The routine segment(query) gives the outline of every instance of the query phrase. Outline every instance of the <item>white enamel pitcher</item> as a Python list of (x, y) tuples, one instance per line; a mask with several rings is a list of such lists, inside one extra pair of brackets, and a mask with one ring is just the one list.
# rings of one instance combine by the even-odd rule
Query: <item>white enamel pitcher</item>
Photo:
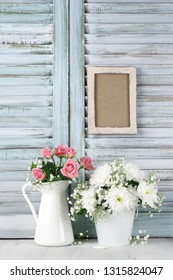
[(40, 206), (39, 211), (39, 215), (37, 216), (36, 212), (31, 202), (26, 193), (27, 187), (32, 188), (32, 183), (26, 183), (22, 189), (22, 193), (28, 204), (31, 210), (36, 222), (35, 243), (39, 245), (46, 246), (63, 246), (71, 244), (74, 240), (74, 238), (71, 221), (69, 215), (68, 206), (66, 197), (65, 192), (69, 185), (69, 181), (56, 181), (58, 182), (46, 183), (42, 183), (40, 190), (42, 194)]

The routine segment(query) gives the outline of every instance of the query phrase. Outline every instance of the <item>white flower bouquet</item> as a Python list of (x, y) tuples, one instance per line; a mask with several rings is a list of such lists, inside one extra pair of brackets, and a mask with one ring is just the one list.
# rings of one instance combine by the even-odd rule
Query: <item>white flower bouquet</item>
[(137, 208), (139, 206), (153, 208), (159, 210), (163, 199), (162, 195), (158, 191), (158, 184), (159, 180), (153, 172), (146, 173), (138, 168), (137, 166), (131, 163), (127, 163), (123, 158), (121, 158), (113, 161), (113, 162), (105, 164), (94, 170), (89, 181), (79, 184), (71, 195), (73, 201), (71, 209), (71, 219), (75, 221), (78, 215), (83, 214), (95, 222), (101, 221), (111, 214), (118, 215), (125, 211)]

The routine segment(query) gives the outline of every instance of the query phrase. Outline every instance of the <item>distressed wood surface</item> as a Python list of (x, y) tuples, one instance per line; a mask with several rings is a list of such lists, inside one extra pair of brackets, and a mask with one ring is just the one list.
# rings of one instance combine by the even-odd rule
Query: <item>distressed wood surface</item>
[[(91, 24), (95, 23), (96, 24), (100, 23), (101, 24), (105, 23), (106, 24), (110, 24), (119, 23), (117, 24), (124, 23), (122, 24), (129, 23), (138, 23), (136, 24), (143, 23), (157, 23), (155, 24), (162, 23), (172, 23), (172, 14), (167, 13), (155, 14), (145, 14), (144, 12), (142, 17), (141, 14), (131, 14), (126, 13), (124, 17), (124, 14), (116, 14), (116, 16), (113, 14), (109, 14), (109, 18), (107, 15), (107, 14), (98, 13), (90, 14), (86, 13), (85, 16), (85, 22), (88, 23), (88, 22)], [(151, 2), (151, 0), (149, 0), (147, 1)]]
[(43, 13), (47, 14), (49, 13), (53, 13), (53, 4), (51, 3), (46, 3), (42, 2), (40, 3), (38, 2), (32, 3), (33, 2), (29, 3), (29, 1), (27, 6), (25, 2), (23, 3), (20, 1), (16, 2), (18, 3), (11, 2), (11, 5), (7, 0), (7, 3), (2, 2), (0, 6), (0, 13), (8, 13), (18, 14), (23, 13), (30, 14), (35, 13), (39, 14)]
[[(5, 116), (12, 117), (15, 115), (18, 117), (27, 117), (25, 116), (32, 117), (46, 117), (44, 116), (50, 117), (54, 114), (52, 112), (52, 108), (48, 103), (44, 103), (44, 106), (38, 107), (33, 107), (31, 106), (31, 102), (28, 104), (24, 103), (24, 105), (22, 108), (19, 106), (15, 108), (13, 108), (15, 101), (13, 101), (14, 103), (8, 105), (2, 104), (0, 108), (0, 116)], [(9, 98), (11, 97), (9, 94)], [(39, 131), (39, 126), (38, 129)], [(39, 104), (39, 101), (38, 102)]]
[[(41, 107), (48, 106), (52, 106), (52, 97), (48, 97), (40, 98), (40, 95), (39, 97), (30, 95), (31, 96), (23, 96), (25, 97), (17, 96), (13, 96), (11, 92), (11, 99), (8, 97), (3, 97), (0, 101), (0, 106), (9, 107), (13, 106), (16, 107), (26, 107), (24, 106), (31, 107), (39, 107), (39, 104)], [(43, 84), (44, 86), (44, 81)], [(15, 86), (15, 83), (14, 84)]]
[[(137, 77), (137, 120), (138, 126), (137, 135), (93, 135), (88, 135), (87, 127), (88, 123), (87, 112), (87, 83), (86, 87), (85, 110), (85, 135), (86, 154), (92, 157), (96, 166), (109, 162), (118, 157), (124, 157), (128, 160), (136, 164), (144, 170), (155, 170), (160, 178), (160, 184), (159, 188), (164, 192), (166, 199), (165, 203), (163, 207), (164, 211), (156, 215), (153, 220), (146, 220), (146, 216), (140, 208), (141, 215), (135, 223), (135, 230), (137, 227), (149, 227), (148, 230), (157, 236), (172, 236), (172, 230), (167, 224), (173, 211), (173, 199), (172, 195), (173, 185), (173, 174), (172, 170), (173, 166), (173, 106), (172, 87), (173, 51), (172, 47), (173, 39), (172, 35), (173, 19), (173, 1), (133, 1), (85, 0), (85, 33), (84, 37), (85, 49), (85, 66), (131, 66), (136, 67)], [(85, 224), (95, 236), (94, 229), (88, 220)], [(160, 221), (163, 221), (163, 225), (160, 229)], [(171, 193), (165, 191), (169, 189)]]
[(117, 147), (122, 148), (128, 148), (133, 147), (135, 146), (137, 148), (149, 148), (147, 147), (154, 148), (159, 148), (167, 146), (168, 147), (172, 147), (172, 138), (166, 138), (168, 137), (162, 138), (142, 138), (142, 140), (138, 134), (138, 137), (134, 138), (129, 137), (125, 138), (121, 136), (118, 138), (103, 138), (105, 137), (100, 138), (94, 137), (96, 138), (86, 138), (86, 148), (95, 149), (104, 149), (106, 146), (106, 149), (111, 149), (109, 148), (116, 149)]
[[(96, 166), (122, 155), (137, 164), (144, 170), (153, 169), (161, 179), (159, 187), (166, 197), (161, 213), (154, 213), (152, 220), (142, 209), (135, 223), (134, 232), (141, 228), (147, 229), (151, 236), (173, 236), (173, 218), (172, 214), (173, 204), (173, 174), (172, 169), (173, 141), (173, 101), (172, 96), (173, 84), (172, 80), (173, 68), (172, 34), (173, 18), (173, 1), (135, 1), (127, 0), (118, 1), (100, 0), (74, 1), (30, 0), (0, 0), (0, 147), (0, 238), (23, 237), (29, 238), (34, 236), (35, 224), (29, 209), (21, 195), (21, 188), (26, 178), (28, 165), (38, 154), (39, 149), (44, 146), (52, 146), (61, 142), (68, 143), (77, 148), (80, 155), (84, 153), (86, 146), (86, 153), (92, 156)], [(138, 135), (118, 135), (87, 135), (87, 106), (87, 99), (84, 92), (84, 58), (86, 65), (101, 66), (135, 66), (137, 70)], [(91, 237), (95, 237), (95, 231), (92, 223), (86, 220), (74, 227), (75, 232), (89, 229)], [(31, 190), (30, 194), (36, 208), (38, 208), (40, 196)], [(54, 30), (54, 13), (56, 27)], [(67, 120), (70, 119), (70, 128)], [(68, 82), (68, 72), (70, 78)]]
[(53, 15), (51, 14), (41, 14), (37, 13), (31, 14), (25, 14), (21, 13), (16, 14), (4, 13), (5, 14), (1, 14), (0, 21), (0, 23), (21, 23), (19, 24), (25, 23), (23, 24), (30, 23), (49, 23), (47, 24), (53, 23)]
[[(130, 53), (134, 55), (138, 55), (143, 54), (147, 55), (150, 54), (173, 54), (172, 44), (153, 44), (149, 43), (147, 44), (143, 44), (141, 47), (141, 44), (127, 44), (129, 45), (124, 44), (110, 45), (103, 44), (95, 45), (97, 44), (92, 44), (86, 45), (86, 53), (93, 55), (102, 55), (106, 54), (111, 55), (120, 55)], [(166, 69), (167, 65), (163, 68)], [(156, 70), (159, 71), (159, 69)], [(147, 64), (146, 67), (148, 66)]]
[(17, 34), (21, 34), (25, 33), (30, 34), (34, 34), (34, 36), (36, 31), (39, 34), (44, 34), (51, 33), (53, 32), (53, 28), (52, 24), (17, 24), (12, 24), (6, 23), (8, 24), (0, 24), (0, 33), (3, 34), (8, 34), (8, 37), (10, 33)]
[(88, 13), (99, 13), (112, 14), (119, 13), (124, 14), (129, 13), (134, 14), (138, 13), (143, 14), (160, 14), (164, 13), (169, 14), (173, 13), (173, 3), (169, 3), (162, 1), (158, 3), (152, 3), (150, 0), (150, 3), (143, 2), (141, 3), (134, 3), (136, 2), (130, 3), (124, 3), (118, 2), (120, 3), (114, 3), (111, 1), (106, 1), (103, 3), (91, 3), (85, 4), (85, 12)]
[(139, 43), (139, 41), (141, 45), (144, 44), (148, 43), (153, 44), (163, 44), (161, 43), (167, 44), (165, 43), (172, 44), (173, 42), (173, 36), (169, 35), (165, 36), (165, 34), (122, 34), (118, 34), (118, 36), (115, 36), (115, 34), (100, 34), (96, 33), (98, 34), (85, 34), (85, 42), (88, 44), (104, 44), (102, 43), (109, 44), (133, 44), (134, 42)]
[[(6, 149), (18, 148), (19, 145), (22, 148), (31, 148), (29, 149), (44, 147), (52, 147), (52, 136), (51, 134), (48, 138), (44, 137), (46, 138), (37, 139), (37, 138), (32, 139), (32, 137), (20, 138), (20, 140), (18, 136), (18, 138), (11, 137), (11, 139), (2, 139), (1, 142), (1, 148), (3, 149), (7, 148)], [(49, 129), (49, 127), (47, 128), (45, 128), (45, 130)], [(24, 165), (25, 167), (26, 169), (26, 165)], [(17, 165), (19, 166), (18, 162)], [(18, 130), (17, 128), (16, 130)], [(29, 164), (28, 165), (29, 167)], [(9, 169), (9, 166), (8, 167)]]
[(58, 247), (54, 248), (48, 247), (36, 246), (33, 239), (17, 240), (0, 240), (0, 259), (9, 261), (11, 264), (10, 260), (14, 260), (20, 262), (20, 260), (29, 260), (25, 262), (29, 262), (31, 260), (39, 260), (39, 262), (47, 264), (47, 260), (56, 260), (59, 264), (58, 260), (63, 260), (68, 263), (68, 260), (75, 260), (75, 263), (78, 264), (78, 260), (89, 264), (88, 261), (89, 259), (95, 269), (93, 260), (98, 260), (100, 266), (104, 267), (108, 260), (112, 260), (112, 264), (120, 260), (128, 260), (130, 264), (134, 259), (134, 263), (137, 264), (136, 260), (141, 260), (140, 264), (143, 264), (143, 260), (147, 260), (149, 264), (151, 259), (152, 261), (161, 260), (156, 263), (167, 266), (168, 261), (170, 265), (173, 258), (173, 245), (172, 238), (168, 239), (169, 238), (151, 238), (146, 246), (127, 246), (100, 248), (96, 239), (91, 239), (87, 241), (83, 240), (81, 243), (74, 246), (70, 246)]
[(93, 149), (86, 150), (87, 155), (93, 158), (93, 156), (95, 160), (110, 160), (110, 158), (123, 157), (125, 153), (126, 156), (129, 160), (135, 158), (149, 158), (147, 159), (154, 158), (159, 158), (157, 159), (164, 158), (173, 158), (173, 147), (170, 147), (166, 146), (166, 147), (158, 149), (159, 148), (135, 148), (137, 147), (122, 149), (118, 147), (116, 148), (118, 149), (108, 149), (106, 148), (105, 150)]
[[(53, 94), (53, 87), (51, 86), (43, 86), (45, 87), (39, 86), (35, 86), (37, 85), (31, 86), (33, 85), (27, 86), (22, 86), (22, 88), (19, 84), (19, 86), (15, 85), (15, 87), (13, 87), (6, 85), (7, 86), (3, 86), (1, 91), (0, 92), (0, 96), (11, 96), (13, 92), (14, 97), (15, 96), (30, 96), (32, 92), (33, 97), (34, 96), (52, 96)], [(21, 68), (21, 72), (23, 69), (24, 68)], [(3, 68), (6, 69), (6, 67)], [(6, 71), (5, 69), (4, 71)], [(3, 74), (2, 75), (3, 77)]]
[[(149, 137), (154, 138), (163, 138), (167, 137), (168, 138), (172, 138), (173, 136), (173, 130), (169, 128), (154, 128), (156, 129), (150, 128), (139, 128), (138, 131), (139, 132), (135, 135), (131, 135), (131, 138), (145, 138)], [(98, 138), (116, 138), (122, 137), (122, 135), (115, 135), (97, 135)], [(123, 135), (123, 139), (124, 138), (128, 138), (130, 136), (128, 135)], [(95, 138), (95, 135), (90, 135), (89, 138)]]
[[(105, 0), (85, 0), (85, 3), (104, 3), (107, 1)], [(156, 0), (152, 0), (152, 4), (153, 3), (157, 2), (156, 3), (160, 2), (169, 3), (173, 3), (173, 0), (169, 0), (163, 1), (164, 0), (160, 1)], [(134, 0), (121, 0), (122, 4), (123, 2), (128, 3), (134, 3)], [(113, 0), (111, 1), (108, 2), (116, 3), (120, 3), (120, 0)], [(135, 0), (135, 3), (140, 3), (143, 1), (139, 0)], [(151, 3), (151, 0), (145, 0), (145, 3)]]
[(151, 65), (165, 64), (172, 65), (173, 61), (173, 55), (166, 55), (160, 54), (156, 56), (154, 55), (138, 55), (134, 56), (129, 54), (125, 55), (94, 55), (96, 56), (89, 55), (85, 55), (87, 65), (94, 65), (103, 66), (107, 65), (111, 66), (118, 65), (124, 66), (126, 65), (130, 66), (132, 64), (138, 65), (139, 64), (147, 64)]
[(148, 34), (146, 33), (153, 34), (151, 33), (158, 34), (162, 33), (167, 34), (171, 34), (173, 30), (173, 25), (172, 23), (168, 24), (163, 23), (161, 24), (152, 24), (148, 23), (144, 24), (140, 23), (140, 24), (135, 23), (134, 25), (133, 23), (131, 24), (124, 23), (118, 24), (111, 24), (106, 23), (108, 24), (86, 24), (85, 27), (86, 32), (92, 34), (98, 33), (107, 34), (116, 34), (117, 37), (119, 33), (127, 33), (127, 34), (131, 33), (135, 34), (136, 33), (143, 33)]
[(13, 33), (8, 35), (4, 34), (0, 37), (0, 44), (6, 44), (4, 43), (13, 44), (35, 44), (40, 45), (49, 44), (51, 43), (53, 39), (53, 35), (51, 34), (37, 34), (37, 32), (34, 36), (34, 34), (13, 34)]
[[(69, 135), (70, 145), (76, 149), (78, 158), (85, 155), (85, 112), (84, 108), (85, 98), (85, 82), (84, 59), (84, 47), (83, 43), (84, 33), (84, 0), (79, 1), (75, 0), (70, 2), (70, 19), (69, 17), (70, 23), (70, 35), (69, 33), (70, 38), (69, 45), (70, 59), (69, 64), (70, 62), (70, 73), (69, 77), (70, 81), (70, 117), (70, 133)], [(77, 229), (79, 225), (76, 223), (73, 227)], [(84, 172), (81, 173), (81, 178), (84, 178)], [(84, 229), (85, 227), (85, 218), (83, 221)]]
[(35, 117), (16, 117), (14, 120), (14, 117), (1, 117), (0, 120), (0, 127), (24, 127), (22, 126), (29, 127), (48, 127), (48, 128), (52, 126), (53, 122), (53, 119), (48, 117), (37, 118)]
[(17, 128), (0, 128), (0, 135), (1, 139), (13, 139), (15, 138), (19, 140), (25, 138), (29, 139), (30, 138), (34, 139), (43, 138), (51, 138), (52, 136), (52, 128)]
[[(0, 47), (0, 54), (16, 54), (14, 55), (21, 54), (19, 55), (24, 54), (53, 54), (53, 44), (45, 45), (35, 45), (25, 44), (24, 46), (19, 44), (10, 45), (6, 44), (7, 45), (1, 44)], [(46, 66), (45, 64), (45, 68), (48, 68), (47, 64)], [(39, 65), (38, 65), (34, 67), (39, 67)], [(48, 66), (51, 67), (51, 66), (52, 65)]]
[(1, 215), (0, 218), (0, 225), (1, 223), (0, 230), (0, 234), (1, 238), (21, 238), (21, 236), (24, 238), (30, 238), (34, 236), (35, 229), (35, 225), (36, 226), (34, 221), (33, 216), (29, 215), (17, 215), (13, 214), (15, 215)]
[(28, 4), (35, 3), (43, 4), (41, 3), (53, 3), (53, 0), (20, 0), (20, 3), (19, 0), (1, 0), (1, 3), (12, 4), (10, 5), (15, 4), (19, 5), (19, 3), (23, 4), (22, 3)]
[[(35, 78), (35, 84), (38, 76), (38, 83), (39, 81), (40, 80), (44, 78), (41, 76), (46, 76), (44, 77), (45, 81), (46, 79), (51, 81), (50, 75), (51, 77), (53, 74), (53, 69), (51, 65), (45, 65), (45, 63), (43, 68), (43, 66), (33, 65), (21, 66), (20, 68), (13, 65), (0, 65), (0, 74), (2, 78), (11, 78), (10, 76), (16, 77), (16, 76), (20, 75), (20, 78), (24, 77), (26, 82), (26, 80), (25, 76), (30, 77), (27, 79), (31, 79), (31, 77), (35, 77), (33, 79)], [(44, 88), (39, 88), (43, 91), (45, 91)], [(37, 92), (37, 95), (40, 95), (40, 92)], [(34, 85), (33, 89), (34, 91), (34, 89), (36, 85)], [(7, 86), (5, 85), (6, 86), (5, 89), (7, 89)], [(16, 91), (16, 88), (13, 90)], [(8, 91), (7, 92), (8, 94)]]
[(83, 8), (84, 0), (79, 1), (75, 0), (70, 2), (70, 143), (72, 147), (75, 147), (78, 153), (78, 157), (84, 155), (84, 137), (85, 139), (84, 132), (85, 134), (84, 125), (85, 120), (84, 117), (84, 110), (83, 106), (84, 102), (84, 48), (82, 43), (84, 35), (84, 12)]
[[(5, 236), (5, 238), (9, 237), (14, 238), (18, 226), (17, 221), (21, 215), (30, 214), (29, 210), (20, 190), (26, 181), (28, 167), (31, 163), (38, 155), (41, 148), (47, 146), (52, 147), (55, 133), (53, 127), (55, 119), (54, 112), (54, 63), (55, 59), (54, 44), (54, 4), (52, 0), (34, 1), (19, 0), (13, 1), (0, 1), (0, 215), (1, 223), (0, 236), (2, 236), (2, 232), (8, 232)], [(33, 191), (29, 194), (38, 211), (40, 196)], [(32, 235), (34, 222), (31, 231), (28, 227), (29, 222), (26, 215), (22, 227), (25, 227), (28, 237)], [(23, 232), (19, 230), (19, 237), (24, 237)], [(11, 220), (7, 220), (9, 216)]]
[(69, 56), (68, 47), (69, 43), (68, 32), (68, 16), (69, 4), (67, 0), (63, 1), (64, 0), (54, 1), (54, 9), (55, 31), (55, 58), (54, 63), (55, 67), (54, 86), (54, 108), (53, 112), (54, 116), (54, 123), (53, 127), (54, 131), (54, 141), (53, 139), (54, 146), (63, 143), (69, 145), (69, 81), (68, 77), (69, 69)]

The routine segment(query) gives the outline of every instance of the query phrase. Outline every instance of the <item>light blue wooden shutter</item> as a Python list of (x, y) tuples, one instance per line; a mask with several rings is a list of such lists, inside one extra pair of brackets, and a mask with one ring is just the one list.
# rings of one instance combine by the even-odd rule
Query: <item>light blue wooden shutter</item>
[[(128, 160), (132, 160), (144, 169), (153, 169), (157, 171), (161, 179), (160, 188), (166, 197), (161, 213), (155, 213), (152, 219), (145, 212), (141, 212), (136, 220), (134, 232), (138, 229), (147, 229), (152, 236), (173, 236), (173, 194), (172, 190), (173, 182), (173, 120), (172, 115), (173, 109), (172, 96), (173, 84), (172, 80), (173, 68), (172, 36), (173, 16), (173, 1), (137, 1), (75, 0), (71, 1), (65, 0), (48, 1), (44, 0), (0, 0), (0, 237), (32, 237), (34, 232), (34, 221), (26, 204), (21, 194), (21, 189), (26, 177), (28, 165), (33, 158), (37, 156), (40, 148), (47, 145), (52, 146), (59, 143), (68, 143), (68, 138), (71, 145), (78, 149), (78, 154), (82, 155), (84, 151), (93, 158), (96, 165), (104, 162), (111, 161), (116, 157), (123, 156)], [(84, 80), (85, 76), (84, 65), (103, 66), (133, 66), (137, 68), (138, 134), (133, 136), (88, 136), (87, 131), (87, 95), (84, 96)], [(86, 220), (77, 226), (80, 231), (90, 228), (90, 236), (95, 236), (94, 226)], [(37, 209), (40, 196), (32, 191), (31, 195)]]
[[(110, 161), (117, 157), (125, 157), (127, 160), (132, 161), (145, 170), (151, 169), (156, 171), (161, 178), (160, 189), (166, 197), (161, 213), (155, 213), (151, 219), (142, 209), (135, 222), (134, 233), (139, 229), (146, 229), (151, 236), (173, 236), (173, 94), (173, 81), (172, 77), (173, 71), (173, 50), (172, 46), (173, 40), (173, 1), (131, 1), (86, 0), (84, 4), (85, 18), (85, 32), (84, 36), (85, 50), (85, 65), (102, 66), (134, 66), (137, 70), (137, 89), (138, 131), (137, 135), (124, 135), (96, 136), (87, 134), (87, 114), (86, 117), (86, 129), (85, 146), (87, 155), (91, 156), (94, 160), (95, 165)], [(92, 227), (90, 234), (94, 236), (94, 228), (86, 220), (86, 227)]]
[[(67, 89), (67, 46), (67, 26), (66, 22), (67, 18), (67, 1), (39, 0), (0, 0), (0, 237), (33, 237), (35, 224), (33, 218), (29, 209), (21, 194), (21, 189), (26, 180), (27, 168), (30, 164), (32, 160), (38, 156), (38, 151), (43, 147), (47, 146), (51, 147), (62, 142), (67, 143), (68, 139), (68, 105), (64, 103), (67, 99), (68, 92)], [(40, 198), (38, 193), (31, 192), (31, 197), (37, 210)], [(54, 13), (57, 17), (54, 21)]]

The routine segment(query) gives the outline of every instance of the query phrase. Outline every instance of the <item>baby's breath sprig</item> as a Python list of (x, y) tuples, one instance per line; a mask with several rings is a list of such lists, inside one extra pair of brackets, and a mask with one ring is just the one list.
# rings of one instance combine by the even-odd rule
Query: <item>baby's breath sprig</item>
[(86, 242), (89, 238), (89, 233), (87, 229), (85, 232), (79, 232), (79, 233), (76, 239), (73, 243), (73, 245), (80, 245), (84, 243), (85, 240)]
[(138, 232), (138, 234), (133, 237), (131, 237), (129, 238), (131, 245), (143, 245), (141, 246), (146, 245), (148, 244), (148, 240), (150, 236), (148, 235), (146, 230), (141, 230), (141, 228)]

